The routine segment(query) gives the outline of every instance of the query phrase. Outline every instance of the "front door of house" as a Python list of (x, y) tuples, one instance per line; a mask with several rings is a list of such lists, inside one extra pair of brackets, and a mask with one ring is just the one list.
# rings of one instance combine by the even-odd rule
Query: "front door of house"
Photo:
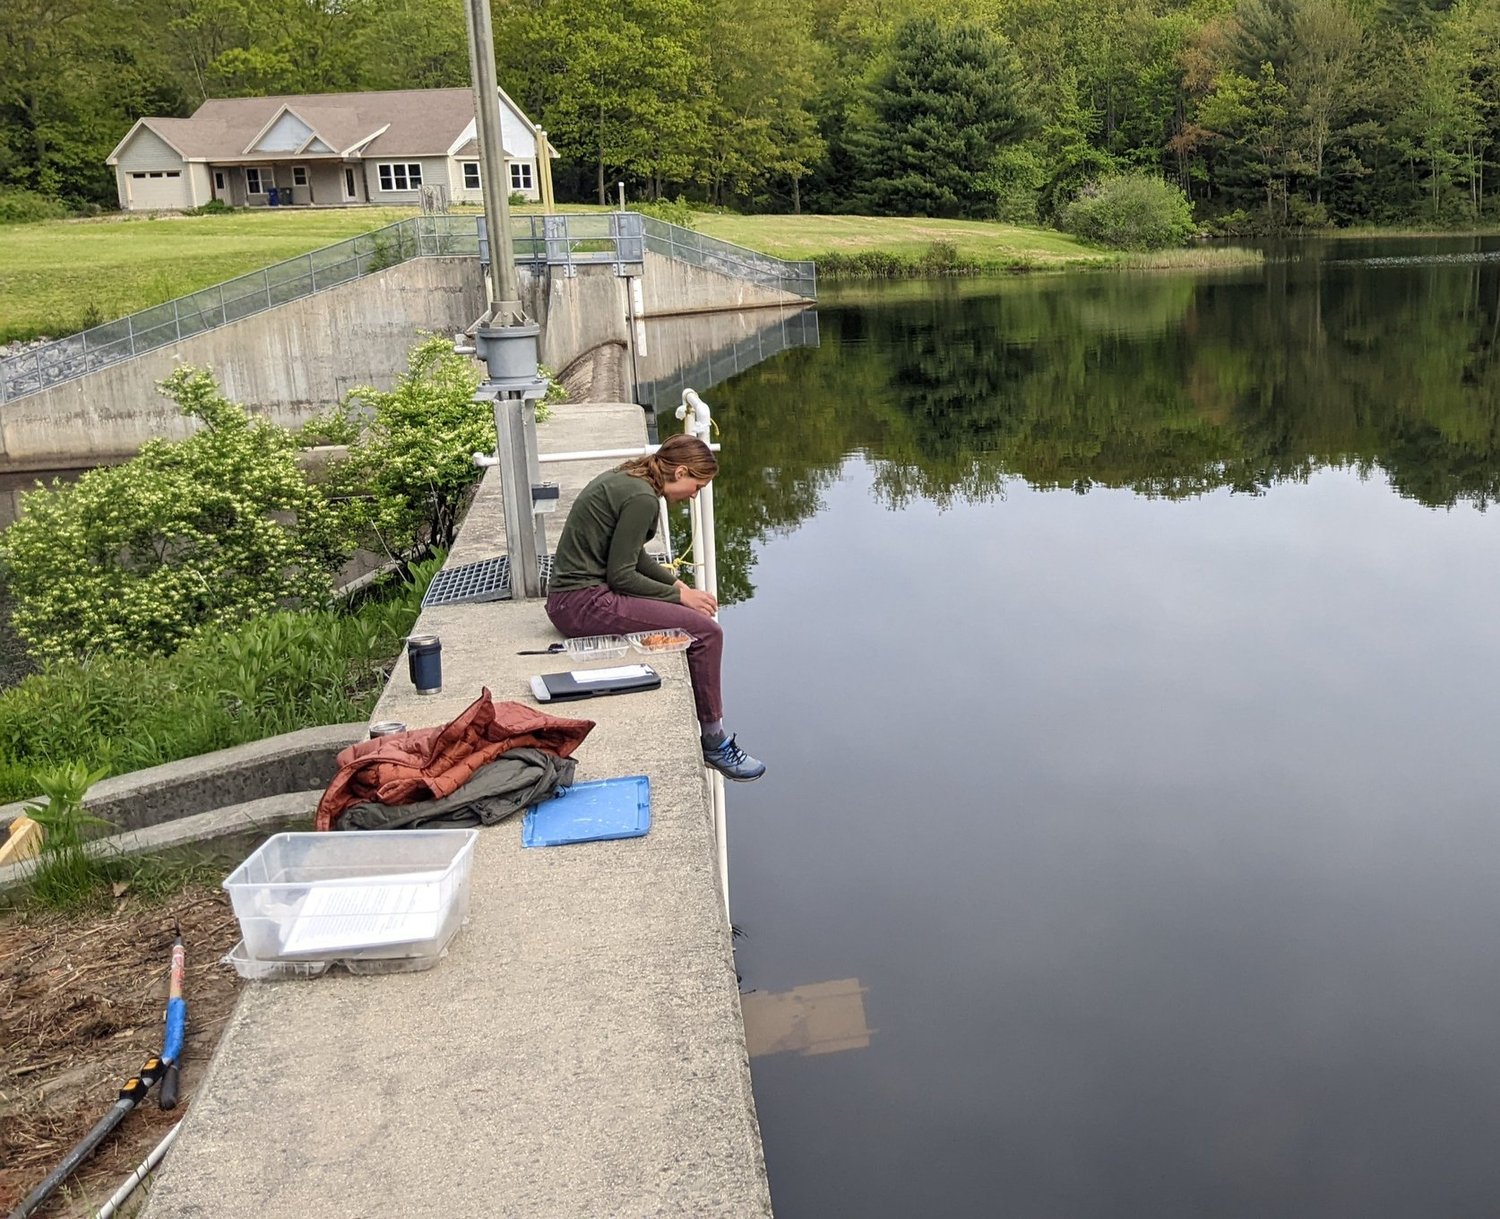
[(344, 201), (353, 201), (358, 198), (356, 180), (355, 169), (351, 167), (343, 167)]

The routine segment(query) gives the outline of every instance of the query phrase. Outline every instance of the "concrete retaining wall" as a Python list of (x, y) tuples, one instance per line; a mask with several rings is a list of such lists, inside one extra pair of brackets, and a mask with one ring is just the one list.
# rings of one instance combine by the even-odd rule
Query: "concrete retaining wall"
[[(86, 849), (95, 857), (108, 860), (148, 855), (162, 860), (221, 865), (227, 875), (271, 834), (289, 830), (310, 830), (321, 792), (314, 790), (263, 797), (92, 841)], [(8, 896), (23, 892), (35, 867), (35, 859), (0, 867), (0, 906)]]
[(773, 305), (805, 306), (811, 302), (797, 295), (728, 276), (648, 251), (645, 256), (645, 267), (642, 284), (646, 317), (668, 314), (752, 309)]
[(615, 275), (612, 266), (583, 266), (573, 279), (556, 272), (523, 267), (520, 284), (522, 303), (529, 315), (541, 325), (539, 356), (542, 363), (557, 373), (583, 354), (605, 344), (627, 342), (627, 281)]
[[(542, 325), (541, 360), (556, 372), (586, 353), (606, 343), (629, 343), (627, 279), (617, 276), (612, 265), (580, 265), (570, 278), (559, 267), (540, 272), (533, 268), (521, 269), (521, 298), (528, 313)], [(641, 278), (645, 318), (697, 313), (721, 313), (778, 306), (806, 307), (809, 302), (793, 294), (757, 285), (647, 251)]]
[(0, 463), (12, 469), (47, 469), (102, 463), (135, 453), (148, 439), (186, 437), (192, 426), (155, 387), (179, 362), (212, 367), (227, 397), (258, 410), (279, 424), (296, 427), (361, 383), (387, 387), (406, 369), (406, 353), (421, 329), (448, 334), (468, 327), (484, 310), (485, 296), (479, 264), (472, 258), (419, 258), (264, 312), (0, 407)]
[[(367, 723), (359, 722), (307, 729), (105, 779), (90, 788), (85, 803), (89, 813), (109, 823), (104, 832), (137, 830), (246, 801), (279, 795), (322, 790), (334, 776), (336, 753), (366, 735)], [(24, 801), (0, 806), (0, 828), (26, 811)]]
[[(387, 387), (406, 369), (406, 352), (421, 330), (449, 334), (466, 328), (484, 311), (485, 292), (479, 264), (472, 258), (418, 258), (0, 406), (0, 466), (12, 471), (66, 469), (102, 464), (132, 455), (149, 439), (186, 437), (193, 427), (155, 387), (180, 362), (212, 368), (226, 396), (285, 426), (298, 426), (361, 383)], [(542, 325), (540, 359), (556, 372), (602, 344), (628, 342), (627, 280), (616, 275), (612, 265), (581, 265), (571, 278), (560, 269), (521, 268), (521, 296), (528, 313)], [(644, 317), (749, 310), (778, 305), (806, 306), (801, 298), (647, 251), (642, 276)]]

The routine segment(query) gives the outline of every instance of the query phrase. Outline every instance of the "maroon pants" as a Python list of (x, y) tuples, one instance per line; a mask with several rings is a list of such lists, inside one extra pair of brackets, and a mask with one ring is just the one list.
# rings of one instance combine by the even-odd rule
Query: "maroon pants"
[(628, 596), (614, 592), (604, 584), (588, 588), (550, 593), (545, 609), (554, 626), (566, 636), (576, 637), (600, 634), (626, 634), (639, 631), (667, 629), (679, 630), (692, 636), (687, 655), (698, 720), (705, 724), (723, 719), (720, 673), (723, 647), (723, 630), (715, 619), (674, 602)]

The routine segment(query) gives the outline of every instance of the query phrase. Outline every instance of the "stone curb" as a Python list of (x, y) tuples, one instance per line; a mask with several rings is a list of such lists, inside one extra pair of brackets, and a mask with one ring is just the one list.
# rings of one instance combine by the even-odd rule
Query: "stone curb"
[[(368, 724), (362, 721), (305, 729), (104, 779), (90, 788), (84, 803), (90, 815), (106, 820), (115, 831), (138, 830), (267, 797), (295, 793), (320, 792), (334, 776), (336, 753), (367, 735)], [(0, 828), (27, 811), (30, 800), (0, 805)]]

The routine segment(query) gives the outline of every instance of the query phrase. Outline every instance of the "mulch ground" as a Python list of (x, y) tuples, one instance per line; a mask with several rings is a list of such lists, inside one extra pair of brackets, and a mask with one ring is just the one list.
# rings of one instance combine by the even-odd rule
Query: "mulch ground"
[(240, 980), (218, 960), (239, 940), (238, 926), (221, 889), (195, 884), (167, 901), (144, 902), (125, 892), (109, 910), (69, 915), (32, 910), (0, 911), (0, 1213), (9, 1212), (110, 1109), (122, 1084), (162, 1045), (167, 978), (175, 921), (180, 919), (187, 958), (184, 991), (188, 1006), (188, 1038), (181, 1075), (181, 1099), (175, 1111), (160, 1111), (154, 1090), (36, 1215), (44, 1219), (92, 1215), (186, 1112), (237, 997)]

